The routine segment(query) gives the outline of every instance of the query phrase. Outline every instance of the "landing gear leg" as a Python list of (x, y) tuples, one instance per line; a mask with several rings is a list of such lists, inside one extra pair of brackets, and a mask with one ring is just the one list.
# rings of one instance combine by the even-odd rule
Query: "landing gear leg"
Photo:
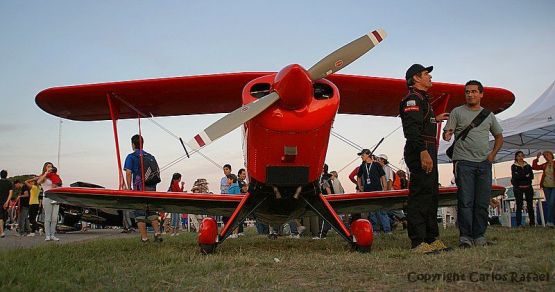
[(351, 226), (351, 230), (349, 231), (344, 224), (335, 211), (324, 196), (320, 194), (320, 195), (308, 197), (302, 197), (306, 202), (308, 206), (324, 220), (344, 239), (349, 243), (354, 250), (361, 252), (369, 252), (373, 241), (372, 226), (368, 220), (360, 219), (355, 221)]
[(198, 240), (201, 252), (205, 254), (209, 254), (214, 252), (218, 244), (222, 243), (232, 232), (236, 228), (246, 219), (246, 217), (253, 213), (256, 209), (267, 198), (264, 196), (253, 196), (247, 193), (228, 221), (219, 234), (216, 220), (212, 218), (205, 218), (201, 223)]

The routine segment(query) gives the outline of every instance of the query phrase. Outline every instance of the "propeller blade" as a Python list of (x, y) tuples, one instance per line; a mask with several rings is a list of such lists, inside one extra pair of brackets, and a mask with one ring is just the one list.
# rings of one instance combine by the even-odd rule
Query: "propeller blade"
[[(186, 144), (194, 150), (198, 150), (230, 132), (244, 123), (255, 117), (277, 101), (280, 97), (277, 92), (273, 92), (249, 104), (235, 110), (214, 123), (197, 135)], [(338, 49), (324, 58), (308, 70), (311, 80), (314, 81), (325, 77), (328, 75), (338, 71), (351, 63), (367, 52), (384, 39), (387, 35), (384, 30), (378, 29), (367, 34)]]
[(262, 112), (278, 100), (280, 96), (275, 92), (273, 92), (251, 103), (244, 105), (223, 117), (198, 134), (186, 144), (193, 149), (197, 150), (225, 135)]
[(363, 55), (383, 40), (388, 35), (383, 29), (378, 29), (367, 34), (357, 39), (333, 52), (318, 62), (308, 70), (310, 76), (313, 81), (323, 78), (342, 69)]

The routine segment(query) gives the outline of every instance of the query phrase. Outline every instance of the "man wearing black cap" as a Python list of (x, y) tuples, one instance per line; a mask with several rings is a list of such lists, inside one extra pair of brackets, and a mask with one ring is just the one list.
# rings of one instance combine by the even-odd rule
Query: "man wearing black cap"
[(437, 123), (447, 119), (448, 113), (443, 113), (435, 117), (427, 92), (432, 86), (430, 73), (434, 66), (425, 67), (419, 64), (413, 64), (407, 71), (405, 77), (409, 91), (400, 104), (400, 115), (406, 140), (404, 151), (404, 159), (410, 171), (409, 197), (407, 207), (408, 234), (412, 244), (412, 251), (419, 253), (431, 253), (447, 249), (443, 242), (438, 239), (439, 233), (437, 222), (438, 194), (438, 175), (436, 141)]
[(386, 183), (385, 178), (385, 173), (383, 169), (379, 163), (375, 163), (370, 150), (368, 149), (364, 149), (358, 154), (363, 159), (362, 163), (359, 168), (357, 176), (357, 182), (359, 190), (364, 192), (381, 191), (383, 190)]

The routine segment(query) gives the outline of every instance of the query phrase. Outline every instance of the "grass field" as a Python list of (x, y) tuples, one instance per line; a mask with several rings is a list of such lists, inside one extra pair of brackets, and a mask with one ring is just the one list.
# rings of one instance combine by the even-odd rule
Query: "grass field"
[[(41, 291), (50, 290), (107, 290), (111, 291), (148, 290), (370, 290), (416, 289), (467, 290), (515, 290), (519, 289), (555, 291), (555, 229), (538, 228), (512, 229), (496, 227), (488, 229), (488, 238), (497, 242), (495, 246), (467, 249), (460, 249), (437, 255), (418, 255), (410, 253), (407, 248), (409, 244), (406, 232), (400, 231), (391, 236), (380, 236), (375, 239), (372, 252), (368, 254), (351, 253), (342, 239), (333, 233), (327, 240), (314, 241), (307, 237), (300, 239), (280, 238), (274, 241), (254, 235), (251, 228), (246, 236), (228, 240), (219, 246), (216, 253), (208, 256), (199, 254), (194, 233), (186, 233), (176, 237), (166, 237), (162, 244), (153, 243), (141, 244), (137, 238), (102, 240), (76, 244), (42, 246), (30, 249), (19, 249), (0, 252), (0, 291), (29, 290)], [(457, 229), (441, 230), (444, 241), (454, 247), (457, 241)]]

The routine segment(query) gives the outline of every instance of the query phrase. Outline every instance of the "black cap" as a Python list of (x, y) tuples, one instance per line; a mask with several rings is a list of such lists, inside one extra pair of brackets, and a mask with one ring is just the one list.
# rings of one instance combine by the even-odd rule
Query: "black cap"
[(370, 155), (371, 153), (372, 152), (368, 149), (361, 149), (363, 150), (356, 155), (361, 156), (362, 154), (366, 154)]
[(407, 81), (414, 76), (414, 75), (424, 71), (432, 72), (433, 68), (433, 66), (425, 67), (423, 65), (419, 64), (412, 64), (414, 65), (410, 66), (406, 72), (405, 78), (406, 80)]

